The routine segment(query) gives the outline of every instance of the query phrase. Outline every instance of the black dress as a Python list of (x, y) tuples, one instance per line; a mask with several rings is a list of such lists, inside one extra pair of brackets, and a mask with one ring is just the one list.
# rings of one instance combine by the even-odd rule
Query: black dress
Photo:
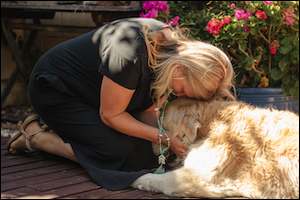
[(112, 190), (119, 190), (129, 187), (132, 182), (142, 175), (153, 171), (157, 166), (157, 157), (152, 153), (151, 142), (123, 134), (112, 129), (104, 124), (99, 117), (100, 91), (103, 74), (125, 88), (136, 90), (126, 110), (130, 114), (145, 110), (153, 104), (150, 94), (150, 84), (153, 79), (153, 74), (148, 65), (148, 57), (145, 42), (141, 34), (141, 28), (143, 24), (148, 24), (153, 32), (169, 26), (161, 22), (153, 19), (139, 18), (130, 18), (114, 21), (90, 32), (62, 43), (51, 49), (42, 56), (36, 64), (31, 74), (29, 86), (29, 94), (32, 105), (43, 120), (47, 124), (66, 142), (70, 143), (79, 162), (95, 181), (104, 188)]

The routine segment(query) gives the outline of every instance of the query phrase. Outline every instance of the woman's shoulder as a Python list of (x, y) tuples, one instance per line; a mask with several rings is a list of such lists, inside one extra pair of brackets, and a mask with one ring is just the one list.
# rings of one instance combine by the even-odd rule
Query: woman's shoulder
[(162, 29), (166, 27), (170, 27), (168, 25), (162, 22), (155, 19), (149, 18), (126, 18), (122, 19), (116, 20), (107, 24), (103, 27), (101, 28), (101, 32), (106, 35), (111, 36), (117, 36), (121, 37), (124, 35), (128, 38), (134, 38), (140, 35), (141, 35), (141, 29), (144, 24), (146, 24), (150, 26), (150, 30), (154, 32)]

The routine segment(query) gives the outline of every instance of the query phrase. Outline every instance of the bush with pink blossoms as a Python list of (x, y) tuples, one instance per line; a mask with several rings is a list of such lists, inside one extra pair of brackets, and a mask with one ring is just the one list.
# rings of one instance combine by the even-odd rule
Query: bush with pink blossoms
[(145, 18), (155, 18), (165, 22), (166, 23), (172, 26), (174, 25), (178, 25), (178, 22), (180, 18), (181, 17), (177, 16), (171, 19), (171, 23), (169, 20), (170, 20), (170, 17), (169, 12), (170, 14), (169, 7), (167, 1), (143, 1), (142, 8), (145, 10), (145, 14), (144, 12), (140, 13), (140, 17)]
[(233, 62), (235, 71), (237, 76), (236, 81), (239, 87), (281, 87), (284, 94), (291, 95), (295, 97), (299, 96), (299, 1), (212, 1), (208, 3), (206, 14), (211, 17), (207, 23), (206, 30), (214, 38), (213, 44), (222, 48)]

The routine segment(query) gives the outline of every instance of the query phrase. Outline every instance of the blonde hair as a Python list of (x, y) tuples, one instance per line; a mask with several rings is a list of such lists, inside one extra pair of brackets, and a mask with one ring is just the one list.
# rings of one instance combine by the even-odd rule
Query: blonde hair
[[(184, 31), (190, 31), (186, 28), (172, 28), (173, 32), (171, 36), (167, 38), (162, 32), (151, 32), (149, 25), (144, 24), (141, 31), (144, 37), (148, 53), (148, 65), (154, 70), (155, 76), (155, 80), (151, 85), (151, 90), (154, 90), (154, 94), (153, 98), (157, 99), (163, 96), (167, 90), (172, 88), (172, 73), (176, 66), (183, 66), (183, 73), (197, 98), (197, 99), (208, 100), (215, 98), (219, 99), (225, 97), (230, 100), (235, 100), (236, 98), (233, 77), (234, 79), (234, 73), (232, 65), (225, 53), (218, 48), (210, 44), (203, 42), (190, 39), (184, 35)], [(234, 88), (234, 95), (229, 89)]]

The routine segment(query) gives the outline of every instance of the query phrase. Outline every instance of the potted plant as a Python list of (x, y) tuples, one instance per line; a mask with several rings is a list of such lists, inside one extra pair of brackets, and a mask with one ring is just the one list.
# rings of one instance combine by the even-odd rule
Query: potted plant
[[(170, 6), (168, 12), (158, 12), (153, 17), (163, 21), (167, 19), (168, 21), (177, 15), (180, 20), (176, 22), (191, 29), (191, 36), (197, 39), (209, 42), (221, 48), (229, 57), (232, 61), (236, 76), (237, 89), (238, 97), (248, 102), (255, 101), (254, 104), (263, 105), (270, 105), (269, 101), (280, 101), (274, 106), (280, 109), (292, 109), (294, 112), (299, 113), (299, 12), (299, 2), (287, 1), (214, 1), (206, 2), (200, 6), (196, 3), (191, 1), (180, 2), (174, 1)], [(289, 106), (287, 107), (286, 99), (291, 101)], [(269, 93), (265, 98), (260, 96)], [(260, 102), (262, 98), (268, 102)]]
[[(212, 2), (209, 6), (207, 15), (211, 15), (211, 19), (207, 25), (207, 31), (213, 35), (215, 39), (212, 43), (222, 48), (233, 61), (236, 74), (236, 81), (239, 88), (252, 88), (250, 89), (240, 89), (238, 90), (247, 101), (260, 104), (271, 104), (280, 109), (290, 109), (299, 114), (299, 99), (294, 97), (299, 97), (299, 3), (290, 1), (238, 1), (236, 2)], [(288, 108), (286, 105), (288, 97), (290, 101)], [(215, 9), (220, 9), (220, 12), (214, 12)]]

